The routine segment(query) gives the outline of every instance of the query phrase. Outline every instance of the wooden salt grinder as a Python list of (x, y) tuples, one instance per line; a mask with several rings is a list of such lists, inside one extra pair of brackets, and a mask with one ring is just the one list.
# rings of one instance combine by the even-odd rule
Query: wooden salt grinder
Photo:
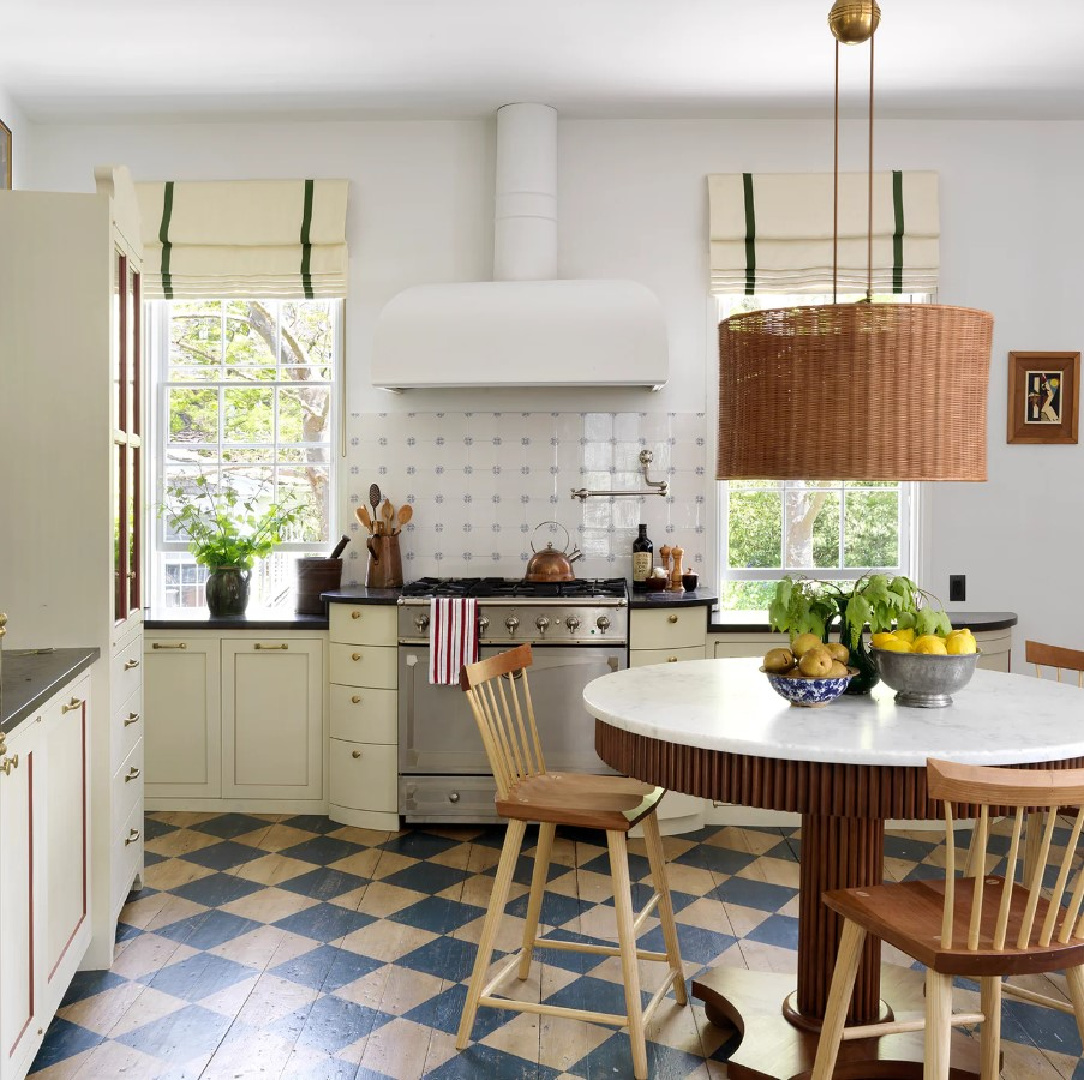
[(664, 545), (659, 548), (659, 554), (662, 567), (666, 570), (668, 582), (667, 589), (669, 589), (669, 582), (671, 571), (671, 554), (672, 550), (669, 545)]
[(673, 568), (670, 573), (670, 580), (669, 589), (672, 591), (684, 591), (684, 587), (682, 583), (682, 576), (683, 574), (682, 563), (684, 552), (683, 548), (679, 546), (671, 547), (671, 552), (674, 561)]

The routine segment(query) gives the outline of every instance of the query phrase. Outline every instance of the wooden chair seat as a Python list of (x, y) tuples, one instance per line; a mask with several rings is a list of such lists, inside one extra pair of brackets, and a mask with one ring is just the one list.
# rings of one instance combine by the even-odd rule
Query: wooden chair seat
[[(999, 950), (991, 948), (1002, 899), (1004, 878), (986, 877), (981, 898), (979, 947), (973, 950), (967, 947), (975, 879), (956, 880), (953, 914), (952, 948), (941, 947), (946, 886), (944, 880), (918, 881), (888, 884), (876, 887), (833, 891), (824, 894), (825, 905), (937, 972), (974, 978), (1003, 974), (1032, 974), (1058, 971), (1084, 963), (1084, 940), (1077, 938), (1063, 945), (1054, 938), (1047, 947), (1032, 943), (1023, 949), (1013, 948), (1026, 917), (1029, 891), (1019, 883), (1014, 884), (1008, 912), (1007, 946)], [(1036, 925), (1044, 925), (1049, 908), (1049, 901), (1038, 897), (1034, 917)]]
[(546, 773), (522, 779), (509, 792), (506, 798), (496, 800), (496, 811), (504, 817), (533, 822), (550, 822), (556, 824), (626, 832), (657, 807), (666, 789), (632, 779), (612, 775)]

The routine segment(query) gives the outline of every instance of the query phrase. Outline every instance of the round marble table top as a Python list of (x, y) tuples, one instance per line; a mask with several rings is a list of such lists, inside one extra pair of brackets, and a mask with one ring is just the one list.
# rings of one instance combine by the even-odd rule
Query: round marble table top
[(653, 739), (704, 749), (786, 760), (886, 766), (924, 766), (928, 757), (985, 765), (1054, 761), (1084, 755), (1084, 691), (1072, 685), (1020, 675), (978, 669), (967, 687), (953, 695), (953, 705), (938, 710), (896, 707), (893, 690), (880, 683), (869, 696), (843, 696), (822, 709), (792, 707), (772, 690), (756, 658), (687, 661), (627, 669), (595, 679), (582, 692), (586, 711), (616, 728)]

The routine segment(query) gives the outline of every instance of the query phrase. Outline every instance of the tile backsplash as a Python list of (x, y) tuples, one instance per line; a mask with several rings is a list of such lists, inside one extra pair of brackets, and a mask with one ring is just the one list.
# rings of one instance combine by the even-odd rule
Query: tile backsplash
[[(405, 580), (426, 576), (521, 576), (534, 546), (541, 549), (549, 539), (560, 548), (565, 539), (559, 528), (542, 524), (554, 520), (566, 529), (585, 558), (575, 564), (578, 577), (631, 576), (631, 545), (642, 520), (658, 552), (663, 544), (685, 548), (684, 562), (704, 575), (709, 566), (707, 544), (713, 532), (705, 519), (708, 476), (705, 413), (448, 412), (352, 413), (347, 418), (347, 527), (357, 539), (362, 532), (354, 510), (368, 499), (369, 484), (376, 482), (393, 504), (412, 503), (414, 513), (401, 538)], [(638, 455), (645, 447), (654, 453), (649, 477), (670, 480), (669, 496), (571, 498), (573, 487), (617, 491), (644, 488)], [(344, 584), (365, 581), (365, 545), (353, 544), (344, 569)]]

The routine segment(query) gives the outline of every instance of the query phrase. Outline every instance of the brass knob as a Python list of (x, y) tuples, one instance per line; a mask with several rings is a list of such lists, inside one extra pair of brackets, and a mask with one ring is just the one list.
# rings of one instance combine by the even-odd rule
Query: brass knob
[(460, 798), (459, 792), (452, 792), (449, 796), (449, 802), (453, 803), (453, 804), (458, 802)]
[(670, 614), (668, 617), (668, 622), (671, 624), (676, 624), (678, 621), (678, 614)]
[(0, 770), (6, 775), (10, 775), (11, 771), (18, 768), (19, 764), (19, 755), (16, 754), (10, 757), (5, 757), (0, 763)]
[(356, 652), (351, 655), (352, 661), (359, 661), (361, 658), (361, 654)]
[(359, 619), (361, 617), (361, 613), (356, 610), (351, 612), (351, 618), (355, 620)]
[(361, 702), (361, 698), (360, 695), (353, 695), (351, 698), (352, 703), (357, 704)]
[(357, 759), (361, 758), (362, 754), (361, 750), (352, 750), (352, 758)]
[(677, 662), (679, 657), (675, 656), (669, 656), (667, 662)]

